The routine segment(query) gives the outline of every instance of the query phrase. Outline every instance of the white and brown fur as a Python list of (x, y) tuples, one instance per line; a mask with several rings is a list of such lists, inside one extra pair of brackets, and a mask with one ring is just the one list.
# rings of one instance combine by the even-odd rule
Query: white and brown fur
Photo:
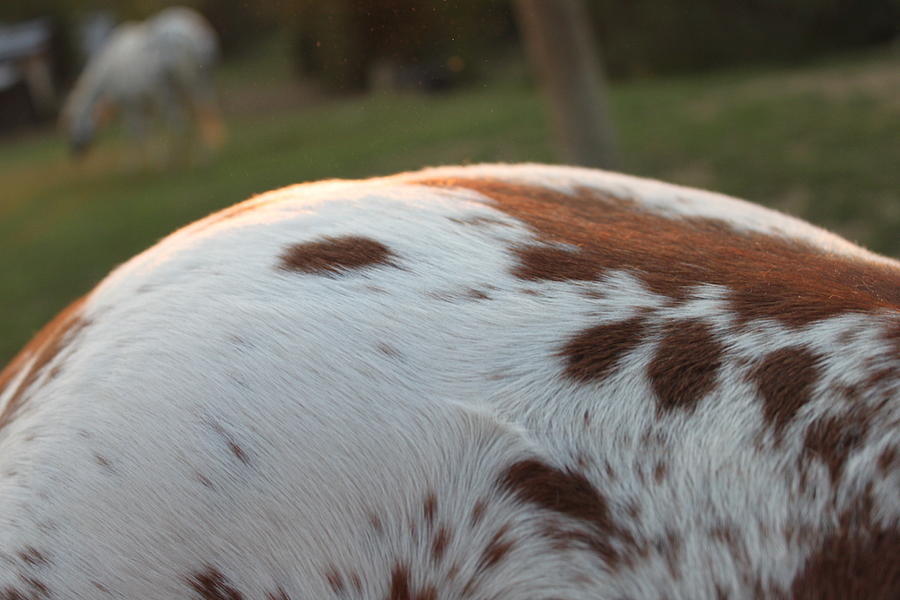
[(114, 114), (120, 117), (135, 146), (134, 153), (148, 154), (150, 127), (162, 125), (169, 136), (167, 152), (183, 151), (195, 132), (206, 149), (220, 145), (223, 132), (214, 86), (213, 71), (218, 55), (218, 43), (214, 30), (198, 12), (182, 7), (170, 7), (144, 22), (123, 24), (116, 28), (108, 41), (86, 66), (68, 98), (61, 114), (61, 125), (74, 153), (83, 153), (93, 144), (98, 131)]
[(108, 598), (239, 600), (353, 600), (895, 599), (900, 591), (900, 265), (802, 221), (725, 196), (600, 171), (528, 164), (440, 168), (363, 181), (329, 181), (274, 190), (188, 226), (123, 265), (45, 328), (0, 375), (0, 595), (1, 599)]

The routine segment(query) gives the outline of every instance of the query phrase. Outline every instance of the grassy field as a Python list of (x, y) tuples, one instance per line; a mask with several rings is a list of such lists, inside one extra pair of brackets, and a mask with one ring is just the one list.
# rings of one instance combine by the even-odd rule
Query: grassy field
[[(52, 132), (0, 143), (0, 364), (4, 363), (51, 314), (91, 287), (113, 267), (177, 227), (251, 195), (286, 184), (328, 177), (358, 177), (445, 163), (492, 161), (554, 161), (540, 100), (519, 77), (507, 77), (441, 97), (377, 96), (328, 102), (313, 101), (280, 81), (277, 66), (260, 69), (245, 61), (223, 74), (223, 89), (230, 112), (228, 143), (212, 162), (201, 167), (129, 172), (121, 167), (121, 145), (110, 139), (83, 165), (70, 164), (62, 143)], [(621, 170), (730, 193), (785, 210), (827, 227), (882, 253), (900, 257), (900, 53), (896, 49), (778, 70), (756, 70), (632, 83), (612, 87), (612, 105), (621, 151)]]

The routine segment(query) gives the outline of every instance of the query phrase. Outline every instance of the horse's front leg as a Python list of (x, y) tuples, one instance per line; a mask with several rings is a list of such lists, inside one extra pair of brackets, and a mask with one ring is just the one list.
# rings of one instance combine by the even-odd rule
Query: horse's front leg
[(152, 163), (152, 151), (150, 147), (148, 135), (148, 116), (143, 106), (135, 101), (123, 104), (122, 118), (129, 148), (126, 152), (122, 152), (122, 160), (127, 170), (137, 170)]

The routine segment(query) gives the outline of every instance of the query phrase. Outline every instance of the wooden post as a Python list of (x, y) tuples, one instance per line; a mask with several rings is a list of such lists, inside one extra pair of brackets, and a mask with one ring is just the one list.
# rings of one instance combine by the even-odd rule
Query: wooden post
[(615, 164), (614, 136), (608, 113), (605, 83), (598, 52), (592, 33), (586, 8), (582, 0), (516, 0), (515, 9), (527, 52), (549, 106), (552, 126), (564, 160), (572, 164), (595, 167), (612, 168)]

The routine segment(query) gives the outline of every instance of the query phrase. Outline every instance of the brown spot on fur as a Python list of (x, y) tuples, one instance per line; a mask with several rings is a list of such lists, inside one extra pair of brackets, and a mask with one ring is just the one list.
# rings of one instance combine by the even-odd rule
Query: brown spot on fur
[(641, 507), (636, 500), (630, 500), (625, 506), (626, 513), (631, 521), (631, 522), (636, 523), (640, 518), (642, 510)]
[(709, 326), (701, 322), (688, 320), (675, 322), (669, 324), (648, 368), (648, 373), (658, 401), (658, 409), (662, 412), (677, 409), (693, 410), (703, 397), (713, 389), (722, 359), (723, 347), (715, 338)]
[(655, 465), (653, 474), (654, 480), (659, 485), (665, 478), (668, 469), (667, 465), (664, 461), (660, 460)]
[(509, 224), (499, 219), (485, 216), (473, 216), (469, 217), (460, 218), (454, 217), (448, 217), (448, 220), (455, 223), (463, 225), (484, 226), (494, 226), (509, 227)]
[(431, 527), (433, 524), (437, 507), (437, 497), (434, 492), (430, 492), (425, 498), (424, 507), (424, 515), (425, 521), (428, 527)]
[(462, 598), (470, 598), (474, 593), (477, 589), (479, 585), (479, 580), (475, 577), (470, 577), (467, 581), (462, 590)]
[(371, 526), (378, 534), (383, 534), (383, 526), (382, 522), (380, 518), (377, 514), (373, 513), (368, 513), (368, 519)]
[(408, 568), (402, 564), (396, 564), (392, 571), (388, 594), (386, 600), (436, 600), (437, 596), (436, 589), (432, 586), (428, 585), (418, 592), (414, 593), (410, 581), (410, 574)]
[[(714, 284), (728, 287), (732, 306), (742, 321), (769, 317), (793, 327), (846, 313), (900, 308), (900, 271), (887, 264), (868, 262), (819, 249), (805, 242), (755, 232), (737, 231), (724, 220), (696, 217), (667, 217), (630, 200), (612, 197), (594, 189), (580, 188), (571, 194), (536, 186), (485, 179), (448, 178), (419, 180), (414, 184), (469, 189), (489, 197), (496, 208), (528, 225), (536, 233), (536, 244), (512, 249), (519, 262), (513, 274), (525, 280), (595, 280), (611, 269), (626, 269), (640, 277), (652, 292), (684, 300), (697, 284)], [(563, 243), (571, 250), (553, 245)]]
[(716, 582), (714, 585), (715, 596), (716, 600), (728, 600), (730, 597), (725, 587), (720, 583)]
[(474, 505), (471, 514), (470, 522), (473, 527), (478, 525), (481, 521), (484, 515), (487, 505), (486, 501), (483, 499), (479, 499)]
[(614, 567), (624, 558), (623, 553), (616, 545), (629, 546), (635, 544), (632, 536), (613, 521), (606, 499), (582, 474), (556, 468), (537, 460), (532, 459), (516, 462), (498, 480), (499, 487), (507, 491), (524, 503), (531, 504), (538, 508), (566, 516), (588, 527), (589, 533), (580, 534), (580, 540), (590, 548), (610, 567)]
[(37, 333), (19, 353), (0, 373), (0, 394), (2, 394), (15, 378), (24, 372), (14, 392), (0, 412), (0, 429), (10, 422), (24, 401), (27, 393), (44, 370), (79, 334), (90, 323), (82, 317), (82, 310), (86, 297), (82, 297), (71, 304), (61, 312)]
[(266, 598), (268, 600), (291, 600), (290, 598), (283, 588), (279, 587), (273, 592), (267, 593)]
[(400, 357), (401, 353), (397, 349), (390, 345), (385, 343), (379, 343), (375, 346), (379, 352), (387, 356), (394, 358)]
[(445, 553), (450, 540), (450, 532), (445, 526), (441, 526), (434, 535), (431, 546), (432, 556), (434, 562), (437, 563), (441, 561)]
[(475, 300), (489, 300), (490, 296), (484, 292), (477, 289), (471, 288), (466, 291), (468, 297)]
[(751, 379), (756, 382), (763, 400), (763, 416), (775, 431), (776, 439), (780, 439), (784, 430), (800, 409), (810, 400), (813, 387), (819, 376), (820, 356), (802, 347), (786, 347), (769, 354), (750, 374)]
[(228, 443), (229, 448), (236, 458), (238, 458), (242, 463), (246, 464), (248, 463), (248, 459), (242, 447), (232, 440), (229, 440)]
[(350, 572), (349, 578), (350, 582), (353, 587), (355, 591), (360, 592), (362, 589), (362, 581), (360, 575), (356, 571)]
[(109, 594), (110, 592), (108, 588), (102, 584), (96, 581), (92, 581), (91, 583), (95, 588), (104, 593)]
[(746, 550), (746, 546), (738, 531), (733, 525), (725, 524), (720, 524), (710, 529), (710, 536), (725, 546), (738, 565), (746, 566), (752, 564)]
[(24, 550), (20, 551), (18, 555), (21, 560), (26, 563), (33, 566), (50, 564), (45, 555), (33, 547), (28, 545)]
[(898, 322), (888, 329), (885, 334), (885, 338), (894, 348), (894, 357), (900, 360), (900, 322)]
[(566, 344), (558, 354), (567, 361), (565, 372), (568, 377), (580, 382), (598, 381), (607, 377), (622, 358), (636, 347), (643, 340), (644, 320), (640, 316), (630, 319), (596, 326), (579, 333)]
[(836, 528), (825, 537), (818, 549), (808, 557), (804, 566), (793, 582), (791, 594), (792, 600), (841, 600), (855, 598), (870, 600), (894, 600), (900, 596), (900, 531), (895, 526), (883, 530), (874, 519), (874, 507), (870, 494), (866, 493), (854, 506), (841, 514)]
[(884, 449), (879, 455), (877, 462), (877, 466), (882, 475), (887, 475), (891, 472), (900, 468), (900, 454), (895, 446), (891, 446)]
[(423, 589), (419, 591), (416, 597), (416, 600), (437, 600), (437, 592), (436, 588), (432, 585), (426, 585)]
[(210, 426), (215, 432), (224, 438), (229, 450), (238, 460), (244, 464), (249, 464), (249, 459), (244, 450), (220, 424), (211, 421)]
[(111, 464), (109, 460), (105, 457), (95, 453), (94, 458), (96, 463), (101, 466), (107, 469), (112, 470)]
[(583, 471), (587, 469), (590, 463), (590, 459), (588, 455), (583, 451), (579, 451), (575, 457), (575, 463), (579, 469)]
[(870, 416), (861, 410), (845, 415), (824, 417), (811, 424), (807, 430), (804, 442), (804, 453), (807, 458), (814, 457), (824, 462), (828, 469), (833, 486), (838, 483), (850, 454), (859, 448), (867, 434), (870, 420)]
[(656, 544), (656, 548), (658, 552), (664, 559), (668, 570), (673, 579), (679, 579), (681, 576), (681, 571), (678, 563), (682, 549), (682, 540), (674, 530), (667, 530), (665, 534)]
[(224, 575), (217, 568), (208, 565), (204, 570), (192, 576), (187, 578), (187, 582), (190, 586), (199, 596), (203, 600), (243, 600), (243, 595), (233, 587), (230, 584)]
[(51, 597), (50, 591), (47, 585), (37, 578), (20, 574), (19, 577), (29, 588), (29, 593), (26, 594), (20, 591), (16, 591), (17, 594), (21, 594), (21, 596), (14, 596), (13, 598), (21, 597), (24, 600), (37, 600), (40, 598), (47, 598)]
[(486, 570), (492, 568), (504, 558), (510, 551), (514, 545), (514, 541), (510, 540), (506, 536), (510, 528), (509, 524), (505, 524), (493, 535), (484, 549), (478, 563), (478, 570)]
[(345, 585), (342, 577), (334, 566), (330, 565), (325, 574), (326, 579), (330, 587), (335, 593), (339, 593), (343, 592)]
[(304, 273), (337, 275), (347, 271), (380, 265), (390, 265), (393, 254), (384, 244), (368, 238), (357, 236), (346, 236), (342, 237), (326, 237), (318, 241), (295, 244), (289, 247), (280, 257), (279, 269)]

